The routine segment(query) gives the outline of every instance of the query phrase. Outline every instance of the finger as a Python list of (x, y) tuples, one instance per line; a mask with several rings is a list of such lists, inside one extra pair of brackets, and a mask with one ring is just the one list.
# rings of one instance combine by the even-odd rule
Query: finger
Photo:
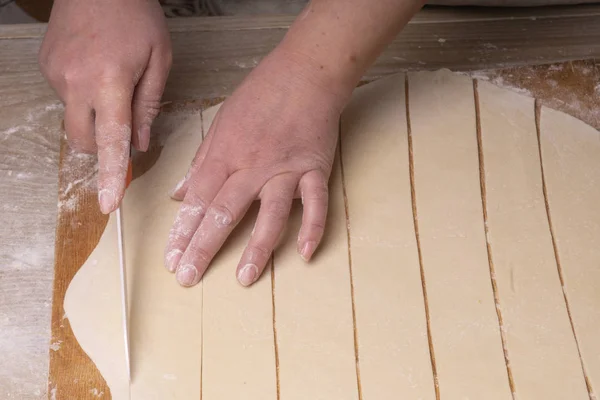
[(71, 148), (76, 151), (92, 154), (96, 152), (97, 148), (94, 135), (94, 120), (91, 106), (82, 101), (75, 100), (66, 104), (64, 115), (64, 121), (68, 142)]
[(299, 181), (296, 177), (289, 175), (283, 175), (271, 179), (264, 187), (261, 194), (261, 204), (253, 232), (236, 271), (237, 280), (244, 286), (248, 286), (255, 282), (261, 275), (284, 229), (289, 216), (293, 200), (294, 191)]
[(208, 207), (221, 188), (222, 188), (228, 177), (226, 170), (218, 165), (213, 164), (210, 171), (203, 175), (203, 171), (199, 171), (198, 176), (194, 175), (194, 182), (198, 182), (188, 191), (179, 210), (173, 225), (170, 231), (167, 246), (165, 250), (165, 266), (171, 273), (176, 271), (181, 259), (193, 236), (205, 216)]
[(302, 223), (298, 238), (298, 252), (305, 261), (309, 261), (321, 241), (324, 231), (327, 214), (328, 204), (328, 191), (327, 180), (321, 171), (314, 170), (305, 174), (301, 179), (299, 184), (303, 206), (303, 212)]
[(175, 200), (181, 201), (185, 197), (190, 185), (190, 177), (195, 175), (200, 170), (212, 141), (213, 133), (218, 123), (220, 113), (218, 111), (209, 130), (209, 131), (205, 136), (184, 178), (179, 181), (171, 193), (171, 197)]
[(245, 214), (258, 193), (260, 187), (256, 188), (257, 184), (245, 174), (239, 173), (231, 176), (225, 183), (209, 207), (204, 218), (181, 259), (176, 275), (178, 282), (183, 286), (191, 286), (197, 284), (207, 269), (210, 263), (234, 228)]
[(117, 83), (112, 83), (104, 87), (94, 104), (96, 114), (95, 127), (99, 169), (98, 176), (99, 201), (101, 211), (106, 214), (115, 210), (122, 199), (124, 190), (130, 150), (131, 126), (131, 111), (132, 85), (128, 83), (121, 84)]
[(163, 52), (153, 51), (146, 69), (138, 82), (134, 92), (132, 109), (133, 119), (133, 131), (132, 143), (137, 150), (142, 151), (147, 151), (150, 143), (150, 130), (152, 123), (157, 116), (160, 110), (160, 102), (171, 65), (171, 58), (162, 54)]

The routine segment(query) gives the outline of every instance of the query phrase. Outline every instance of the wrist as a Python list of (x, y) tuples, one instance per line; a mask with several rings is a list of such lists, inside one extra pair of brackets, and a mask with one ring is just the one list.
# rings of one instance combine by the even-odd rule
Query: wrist
[(327, 95), (331, 96), (340, 109), (344, 108), (358, 82), (362, 74), (358, 74), (358, 78), (355, 78), (354, 74), (341, 66), (335, 65), (331, 59), (322, 59), (319, 55), (311, 53), (303, 46), (297, 46), (295, 42), (285, 40), (273, 51), (272, 56), (279, 60), (284, 60), (292, 74), (310, 84), (317, 87)]
[[(368, 24), (368, 22), (356, 17), (353, 11), (349, 15), (347, 7), (343, 4), (346, 0), (312, 0), (294, 22), (277, 49), (288, 57), (296, 60), (304, 66), (316, 80), (320, 80), (322, 84), (342, 97), (349, 97), (365, 71), (373, 60), (374, 47), (373, 40), (365, 40), (365, 35), (357, 33), (353, 25)], [(355, 10), (361, 8), (354, 5)]]
[(325, 68), (318, 60), (299, 50), (287, 46), (282, 43), (263, 60), (259, 69), (263, 78), (268, 77), (263, 85), (269, 85), (273, 76), (282, 76), (286, 87), (296, 90), (301, 87), (301, 92), (312, 98), (312, 101), (323, 100), (331, 107), (339, 112), (344, 108), (355, 87), (354, 83), (345, 81), (338, 75)]
[(315, 79), (332, 91), (347, 99), (360, 80), (366, 70), (370, 66), (385, 47), (397, 34), (422, 5), (425, 0), (383, 0), (374, 2), (367, 0), (311, 0), (290, 28), (277, 50), (290, 58), (297, 59)]

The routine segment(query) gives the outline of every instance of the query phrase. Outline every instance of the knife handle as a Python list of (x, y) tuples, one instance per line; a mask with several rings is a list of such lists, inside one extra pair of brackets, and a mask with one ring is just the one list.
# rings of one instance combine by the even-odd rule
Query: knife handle
[(125, 183), (125, 188), (128, 188), (132, 180), (132, 159), (130, 156), (128, 162), (128, 166), (127, 173)]

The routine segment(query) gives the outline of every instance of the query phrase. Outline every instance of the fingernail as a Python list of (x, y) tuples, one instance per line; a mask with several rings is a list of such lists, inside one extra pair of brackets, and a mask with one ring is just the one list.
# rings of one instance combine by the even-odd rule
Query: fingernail
[(300, 252), (300, 254), (303, 260), (307, 262), (310, 260), (317, 246), (317, 243), (313, 241), (309, 241), (305, 243)]
[(255, 282), (258, 276), (258, 267), (254, 264), (245, 264), (239, 272), (237, 278), (240, 283), (244, 286), (248, 286)]
[(142, 125), (138, 130), (138, 143), (141, 151), (147, 151), (149, 147), (150, 137), (150, 126), (146, 125)]
[(186, 178), (184, 178), (180, 180), (172, 191), (171, 190), (170, 196), (173, 198), (178, 199), (176, 195), (179, 190), (181, 190), (181, 189), (184, 184), (186, 180)]
[(185, 265), (177, 270), (176, 277), (177, 281), (183, 286), (190, 286), (194, 285), (197, 278), (198, 272), (196, 268), (192, 265), (187, 264), (189, 265)]
[(108, 189), (101, 189), (99, 192), (99, 200), (100, 208), (102, 213), (107, 214), (111, 212), (115, 208), (116, 198), (113, 191)]
[(165, 264), (167, 269), (171, 272), (175, 272), (183, 253), (180, 249), (174, 249), (167, 253), (165, 257)]

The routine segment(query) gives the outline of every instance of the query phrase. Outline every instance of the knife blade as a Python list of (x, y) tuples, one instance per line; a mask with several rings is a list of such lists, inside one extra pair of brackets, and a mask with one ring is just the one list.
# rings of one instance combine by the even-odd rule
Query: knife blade
[[(126, 270), (126, 260), (124, 236), (124, 223), (122, 207), (122, 202), (116, 210), (117, 226), (117, 235), (119, 254), (120, 273), (121, 283), (121, 295), (122, 321), (124, 340), (128, 382), (131, 383), (131, 366), (129, 340), (128, 317), (127, 277)], [(127, 188), (132, 179), (132, 163), (131, 158), (129, 158), (127, 175), (126, 176), (125, 188)]]

